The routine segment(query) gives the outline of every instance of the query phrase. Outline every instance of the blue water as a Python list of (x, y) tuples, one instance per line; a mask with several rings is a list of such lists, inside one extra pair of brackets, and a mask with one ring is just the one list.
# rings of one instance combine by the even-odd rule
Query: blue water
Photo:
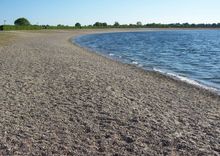
[(116, 33), (94, 34), (81, 36), (75, 39), (75, 42), (81, 46), (91, 49), (91, 50), (126, 63), (134, 64), (145, 69), (158, 71), (175, 77), (188, 82), (203, 86), (209, 87), (218, 91), (220, 91), (220, 30), (177, 30), (173, 31), (159, 31), (137, 32)]

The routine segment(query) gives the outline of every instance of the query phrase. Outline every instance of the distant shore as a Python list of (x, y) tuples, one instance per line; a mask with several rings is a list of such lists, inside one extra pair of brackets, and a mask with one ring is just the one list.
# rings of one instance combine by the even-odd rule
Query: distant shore
[[(19, 20), (18, 21), (18, 23), (14, 25), (10, 25), (4, 24), (6, 25), (0, 25), (0, 31), (3, 30), (3, 31), (16, 30), (77, 30), (84, 29), (82, 30), (91, 29), (93, 30), (98, 29), (106, 29), (104, 30), (111, 29), (142, 29), (140, 28), (147, 29), (155, 29), (153, 28), (162, 29), (219, 29), (220, 27), (220, 23), (202, 23), (198, 24), (188, 23), (172, 23), (168, 24), (154, 23), (142, 24), (142, 22), (138, 22), (135, 24), (120, 24), (117, 22), (116, 22), (113, 24), (109, 24), (105, 22), (97, 22), (93, 24), (87, 25), (81, 25), (80, 23), (76, 23), (73, 27), (73, 25), (65, 25), (59, 24), (55, 26), (56, 25), (31, 25), (29, 21), (27, 19), (23, 18), (20, 18), (15, 21)], [(21, 20), (26, 22), (25, 26), (23, 23), (19, 23)]]
[[(134, 29), (107, 29), (105, 30), (80, 30), (68, 31), (64, 30), (42, 31), (26, 31), (16, 32), (20, 36), (7, 46), (0, 46), (0, 100), (0, 140), (1, 146), (0, 155), (27, 155), (31, 154), (48, 155), (200, 155), (214, 155), (219, 154), (220, 148), (219, 144), (220, 136), (220, 96), (214, 93), (154, 72), (147, 72), (134, 66), (121, 63), (104, 57), (70, 43), (71, 38), (85, 34), (109, 32), (134, 31)], [(135, 31), (148, 31), (156, 29), (139, 29)]]

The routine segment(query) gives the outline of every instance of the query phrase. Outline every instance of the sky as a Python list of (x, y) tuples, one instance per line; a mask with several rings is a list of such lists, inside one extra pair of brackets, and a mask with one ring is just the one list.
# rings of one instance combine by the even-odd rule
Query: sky
[(45, 25), (45, 24), (54, 25), (60, 24), (67, 25), (74, 25), (77, 21), (83, 25), (93, 24), (98, 21), (101, 22), (106, 22), (109, 24), (113, 24), (116, 20), (121, 24), (126, 24), (135, 23), (140, 20), (143, 24), (150, 23), (186, 23), (184, 22), (193, 23), (220, 23), (220, 0), (0, 0), (0, 25), (4, 23), (4, 20), (6, 20), (6, 24), (13, 24), (15, 19), (20, 17), (24, 17), (28, 19), (32, 24), (36, 24)]

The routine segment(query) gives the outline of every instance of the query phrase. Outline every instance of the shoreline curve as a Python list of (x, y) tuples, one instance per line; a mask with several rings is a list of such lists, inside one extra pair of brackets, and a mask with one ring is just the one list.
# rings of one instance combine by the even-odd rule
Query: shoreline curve
[(40, 31), (18, 31), (19, 37), (9, 45), (0, 47), (0, 146), (0, 155), (127, 155), (217, 155), (220, 150), (219, 142), (220, 138), (220, 96), (205, 90), (154, 72), (147, 72), (132, 65), (125, 64), (88, 51), (69, 42), (71, 37), (83, 34), (116, 31), (128, 31), (130, 30), (108, 30)]
[[(100, 56), (104, 57), (108, 59), (113, 60), (120, 63), (129, 65), (134, 66), (137, 68), (144, 70), (146, 72), (155, 72), (164, 76), (170, 78), (174, 80), (179, 81), (182, 83), (186, 83), (188, 85), (192, 85), (192, 86), (200, 89), (205, 90), (210, 93), (215, 95), (220, 96), (220, 90), (211, 86), (209, 86), (200, 82), (196, 80), (191, 79), (187, 77), (182, 77), (173, 73), (168, 73), (155, 69), (157, 70), (152, 69), (152, 70), (140, 67), (135, 64), (131, 63), (126, 63), (124, 62), (107, 55), (103, 54), (102, 53), (91, 49), (86, 47), (81, 46), (81, 45), (76, 43), (75, 40), (77, 38), (83, 36), (97, 34), (95, 33), (88, 33), (90, 34), (85, 34), (76, 36), (69, 39), (69, 43), (70, 41), (72, 44), (97, 55)], [(111, 31), (113, 32), (109, 31), (111, 32), (99, 32), (100, 34), (113, 33), (121, 33), (121, 31), (115, 31), (117, 32)], [(159, 30), (161, 29), (151, 30), (151, 29), (146, 31), (165, 31), (167, 30)], [(130, 30), (132, 31), (122, 31), (123, 32), (137, 32), (134, 30)], [(142, 32), (147, 32), (143, 30), (136, 30), (139, 32), (144, 31)], [(170, 30), (169, 28), (168, 30)]]

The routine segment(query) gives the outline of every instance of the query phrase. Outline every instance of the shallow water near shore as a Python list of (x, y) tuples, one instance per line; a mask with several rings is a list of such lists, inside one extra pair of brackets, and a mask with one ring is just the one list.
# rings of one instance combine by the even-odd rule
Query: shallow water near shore
[(97, 34), (85, 35), (75, 38), (74, 42), (79, 45), (90, 49), (111, 58), (143, 68), (147, 70), (153, 70), (173, 77), (192, 84), (219, 92), (220, 90), (220, 30), (174, 30), (172, 31), (158, 31), (136, 32), (111, 33)]

